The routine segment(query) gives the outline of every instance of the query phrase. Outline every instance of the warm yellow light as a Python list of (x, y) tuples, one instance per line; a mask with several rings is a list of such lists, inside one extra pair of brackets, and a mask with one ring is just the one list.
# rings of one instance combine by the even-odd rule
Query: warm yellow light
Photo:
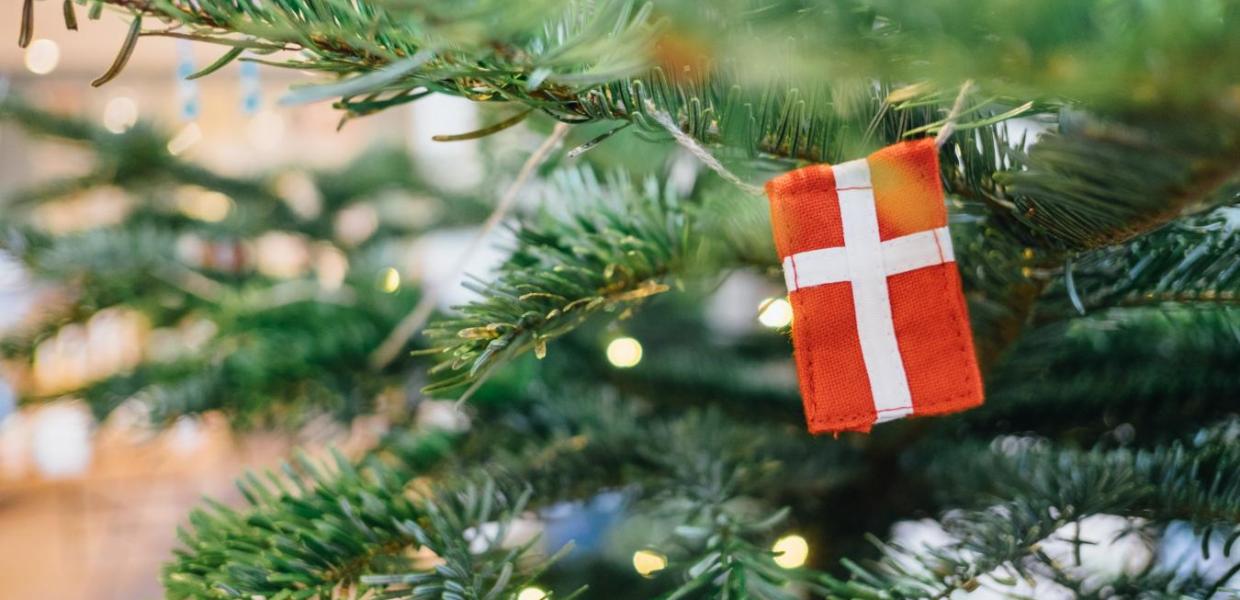
[(60, 57), (60, 51), (57, 43), (49, 39), (39, 39), (33, 41), (26, 49), (24, 60), (26, 68), (34, 74), (43, 75), (50, 73), (55, 70), (58, 65)]
[(787, 299), (783, 298), (770, 298), (763, 301), (759, 306), (759, 322), (764, 326), (775, 329), (786, 327), (792, 322), (793, 315), (791, 306)]
[(538, 587), (531, 586), (521, 589), (517, 596), (517, 600), (543, 600), (548, 597), (546, 592)]
[(633, 565), (636, 571), (644, 577), (648, 577), (668, 567), (666, 557), (656, 552), (649, 550), (639, 550), (633, 554)]
[(197, 123), (191, 122), (179, 131), (167, 144), (167, 150), (175, 156), (184, 152), (202, 140), (202, 132)]
[(388, 267), (383, 272), (381, 279), (381, 288), (384, 292), (393, 293), (400, 289), (401, 283), (400, 273), (394, 267)]
[(104, 109), (103, 116), (103, 125), (109, 131), (115, 134), (121, 134), (133, 127), (138, 119), (139, 111), (136, 102), (131, 98), (124, 96), (119, 96), (109, 100)]
[(641, 344), (635, 339), (630, 337), (623, 337), (612, 340), (609, 344), (606, 349), (607, 360), (614, 366), (620, 368), (629, 368), (637, 365), (641, 361), (643, 352)]
[(799, 535), (791, 534), (778, 539), (773, 545), (772, 550), (776, 555), (773, 560), (781, 567), (788, 569), (793, 569), (804, 565), (808, 557), (809, 549), (807, 541)]
[(192, 218), (208, 222), (219, 222), (226, 218), (232, 209), (232, 200), (226, 195), (220, 192), (193, 187), (187, 187), (180, 189), (176, 195), (178, 209), (184, 214)]

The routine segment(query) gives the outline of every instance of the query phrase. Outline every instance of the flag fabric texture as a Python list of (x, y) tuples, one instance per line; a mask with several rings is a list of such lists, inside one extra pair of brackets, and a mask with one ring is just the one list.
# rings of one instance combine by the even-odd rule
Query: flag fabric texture
[(983, 394), (962, 287), (953, 256), (935, 143), (930, 139), (892, 145), (864, 158), (836, 165), (814, 165), (781, 175), (765, 184), (770, 202), (773, 232), (794, 314), (792, 333), (801, 391), (809, 428), (812, 433), (870, 430), (874, 424), (900, 418), (956, 412), (982, 404)]

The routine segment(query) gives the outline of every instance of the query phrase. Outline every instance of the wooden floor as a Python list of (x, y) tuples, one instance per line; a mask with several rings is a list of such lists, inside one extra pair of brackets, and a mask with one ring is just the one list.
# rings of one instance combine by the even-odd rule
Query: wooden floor
[[(11, 439), (1, 440), (0, 475), (0, 589), (4, 598), (43, 598), (61, 600), (136, 600), (161, 598), (158, 571), (174, 549), (176, 526), (185, 524), (188, 511), (207, 495), (237, 506), (242, 502), (232, 483), (245, 469), (275, 467), (294, 444), (293, 436), (271, 434), (236, 436), (221, 421), (208, 419), (188, 432), (182, 427), (143, 439), (102, 430), (92, 435), (92, 458), (88, 470), (76, 476), (50, 480), (40, 475), (33, 460), (25, 464), (12, 453), (23, 451), (21, 427), (9, 427), (0, 434)], [(354, 453), (373, 439), (373, 431), (360, 431), (356, 425), (352, 433), (342, 432), (329, 436), (332, 443)], [(324, 447), (322, 439), (310, 443), (311, 450)], [(306, 446), (303, 435), (296, 445)]]

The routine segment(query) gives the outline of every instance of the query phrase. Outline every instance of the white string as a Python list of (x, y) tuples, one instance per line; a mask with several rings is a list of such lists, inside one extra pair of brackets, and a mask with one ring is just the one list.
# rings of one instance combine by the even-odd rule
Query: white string
[[(708, 150), (697, 141), (679, 128), (668, 113), (658, 110), (651, 100), (644, 100), (647, 114), (672, 135), (679, 144), (721, 177), (751, 195), (763, 195), (763, 188), (746, 182), (727, 168)], [(951, 108), (944, 126), (939, 131), (935, 138), (935, 146), (942, 147), (954, 132), (966, 98), (973, 85), (972, 80), (967, 80), (962, 86)]]
[(681, 130), (667, 113), (658, 110), (650, 100), (645, 101), (647, 114), (672, 135), (678, 143), (719, 176), (751, 195), (760, 195), (764, 193), (763, 188), (747, 183), (720, 163), (718, 159), (697, 141)]
[(941, 148), (951, 136), (954, 133), (958, 119), (963, 109), (964, 102), (973, 84), (973, 80), (966, 80), (962, 86), (949, 113), (945, 124), (939, 131), (935, 138), (935, 143), (937, 147)]

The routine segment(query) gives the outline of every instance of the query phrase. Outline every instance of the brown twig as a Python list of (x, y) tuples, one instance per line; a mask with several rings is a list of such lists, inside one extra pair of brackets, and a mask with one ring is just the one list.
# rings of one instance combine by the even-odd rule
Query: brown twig
[[(570, 125), (558, 122), (551, 133), (542, 144), (526, 161), (491, 213), (460, 256), (451, 271), (452, 275), (447, 282), (459, 275), (480, 246), (484, 238), (506, 217), (520, 190), (532, 174), (564, 137)], [(394, 329), (378, 348), (370, 355), (370, 365), (375, 370), (381, 370), (393, 360), (411, 337), (423, 327), (431, 315), (444, 285), (427, 285), (423, 296), (415, 307)]]

